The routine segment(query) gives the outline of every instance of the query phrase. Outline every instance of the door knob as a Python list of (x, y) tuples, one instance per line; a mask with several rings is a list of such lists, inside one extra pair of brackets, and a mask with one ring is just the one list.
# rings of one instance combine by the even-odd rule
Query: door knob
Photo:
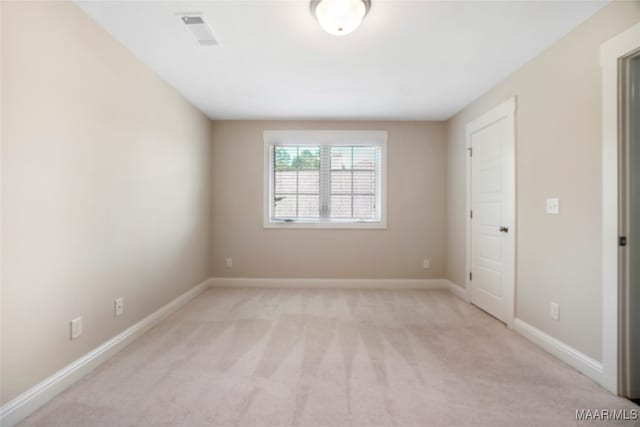
[(500, 233), (501, 232), (507, 233), (508, 231), (508, 227), (502, 226), (499, 229)]

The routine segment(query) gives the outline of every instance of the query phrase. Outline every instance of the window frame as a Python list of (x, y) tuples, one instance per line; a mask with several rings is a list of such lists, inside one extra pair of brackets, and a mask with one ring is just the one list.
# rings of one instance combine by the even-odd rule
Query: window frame
[[(387, 229), (387, 223), (387, 147), (388, 132), (377, 130), (265, 130), (263, 134), (264, 149), (263, 158), (263, 228), (298, 229)], [(311, 146), (369, 146), (374, 145), (378, 146), (380, 155), (378, 176), (379, 182), (377, 198), (380, 208), (380, 220), (366, 220), (354, 221), (349, 219), (341, 220), (330, 220), (321, 218), (317, 220), (296, 220), (292, 221), (276, 220), (272, 218), (273, 205), (271, 201), (274, 195), (272, 183), (273, 167), (271, 160), (271, 148), (276, 145)]]

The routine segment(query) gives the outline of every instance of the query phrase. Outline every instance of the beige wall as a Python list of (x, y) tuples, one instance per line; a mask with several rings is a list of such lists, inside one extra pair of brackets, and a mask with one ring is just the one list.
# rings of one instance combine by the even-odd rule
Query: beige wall
[[(446, 173), (444, 124), (436, 122), (351, 122), (221, 121), (213, 124), (213, 263), (213, 276), (224, 277), (371, 278), (440, 278), (444, 275), (445, 207), (445, 183)], [(388, 228), (384, 230), (337, 230), (263, 229), (263, 131), (276, 129), (347, 129), (388, 130)], [(431, 269), (426, 271), (421, 267), (424, 256), (431, 259)], [(233, 268), (227, 269), (224, 262), (227, 257), (233, 257)]]
[[(72, 3), (2, 2), (2, 12), (2, 308), (2, 404), (118, 333), (210, 276), (210, 122), (92, 21)], [(69, 341), (69, 319), (83, 315), (84, 335), (78, 340)], [(120, 318), (113, 317), (113, 299), (123, 295), (127, 312)]]
[[(466, 123), (512, 96), (517, 96), (517, 290), (516, 313), (518, 317), (596, 359), (601, 359), (601, 189), (601, 95), (599, 45), (640, 20), (639, 2), (617, 2), (607, 6), (574, 31), (460, 112), (448, 122), (448, 189), (447, 278), (464, 286), (466, 257), (465, 250), (465, 127)], [(549, 197), (560, 197), (560, 216), (545, 215), (545, 199)], [(551, 300), (560, 303), (560, 321), (551, 320), (548, 315)]]
[[(462, 285), (465, 279), (465, 172), (464, 127), (467, 122), (511, 96), (518, 96), (517, 127), (518, 220), (517, 249), (517, 317), (597, 359), (601, 358), (600, 238), (600, 93), (599, 44), (640, 20), (639, 3), (613, 3), (447, 122), (374, 122), (232, 121), (210, 122), (71, 3), (2, 3), (2, 357), (2, 404), (208, 277), (431, 278), (446, 277)], [(388, 228), (384, 230), (287, 230), (262, 228), (263, 154), (262, 131), (268, 129), (388, 129)], [(68, 341), (70, 318), (84, 316), (84, 335), (76, 341)], [(561, 216), (546, 216), (543, 199), (554, 196), (561, 198)], [(125, 297), (125, 316), (113, 318), (113, 298)], [(560, 322), (548, 319), (549, 301), (561, 303)], [(422, 258), (431, 258), (431, 270), (422, 270)], [(235, 259), (232, 269), (225, 268), (226, 256)]]

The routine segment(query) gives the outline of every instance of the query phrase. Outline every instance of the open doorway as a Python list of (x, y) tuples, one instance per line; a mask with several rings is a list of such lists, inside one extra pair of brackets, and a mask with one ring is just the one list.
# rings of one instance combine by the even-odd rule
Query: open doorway
[(640, 308), (640, 271), (639, 266), (640, 242), (640, 139), (639, 125), (640, 113), (638, 94), (640, 70), (640, 22), (602, 44), (600, 50), (602, 73), (602, 222), (603, 241), (602, 262), (602, 374), (594, 376), (596, 380), (613, 393), (630, 398), (637, 395), (640, 385), (638, 381), (640, 370), (640, 328), (638, 312)]
[(620, 289), (619, 293), (620, 309), (619, 319), (620, 349), (619, 390), (622, 395), (640, 403), (640, 49), (620, 59), (619, 63), (620, 103), (619, 123), (620, 135), (619, 158), (619, 193), (620, 236), (619, 271)]

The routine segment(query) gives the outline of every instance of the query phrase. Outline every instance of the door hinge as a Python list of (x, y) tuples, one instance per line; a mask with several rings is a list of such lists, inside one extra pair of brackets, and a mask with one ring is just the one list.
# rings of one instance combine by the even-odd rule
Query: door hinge
[(472, 157), (473, 151), (472, 147), (469, 147), (468, 149), (470, 157)]
[(472, 220), (473, 216), (473, 212), (474, 211), (470, 210), (470, 217)]
[(470, 272), (469, 275), (469, 279), (471, 282), (472, 278), (472, 272)]
[(619, 246), (622, 247), (628, 246), (627, 245), (627, 237), (625, 236), (620, 236), (619, 239)]

